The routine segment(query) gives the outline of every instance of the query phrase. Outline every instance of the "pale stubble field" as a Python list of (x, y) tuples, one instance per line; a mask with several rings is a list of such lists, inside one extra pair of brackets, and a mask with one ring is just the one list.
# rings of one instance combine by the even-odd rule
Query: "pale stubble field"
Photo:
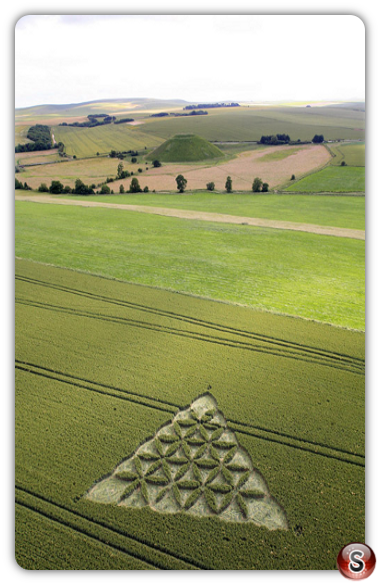
[[(256, 176), (268, 183), (271, 189), (281, 185), (290, 179), (293, 174), (298, 177), (327, 164), (331, 157), (326, 148), (320, 145), (303, 145), (294, 153), (294, 147), (288, 146), (281, 146), (267, 147), (262, 150), (249, 151), (241, 153), (235, 158), (224, 163), (215, 165), (167, 164), (157, 169), (152, 169), (144, 173), (140, 179), (141, 184), (157, 191), (176, 190), (175, 177), (179, 174), (183, 174), (187, 180), (187, 190), (205, 189), (206, 183), (214, 181), (216, 190), (221, 191), (225, 190), (225, 183), (228, 175), (232, 178), (233, 190), (244, 191), (251, 191), (253, 180)], [(289, 149), (289, 155), (279, 160), (275, 155)], [(113, 189), (118, 191), (120, 183), (129, 185), (129, 181), (115, 181)], [(272, 159), (267, 158), (269, 154), (274, 155)]]
[[(149, 191), (176, 191), (177, 185), (175, 179), (178, 174), (183, 174), (187, 180), (186, 191), (204, 189), (207, 183), (213, 181), (217, 191), (224, 191), (227, 176), (231, 177), (234, 191), (251, 191), (254, 177), (258, 177), (269, 184), (271, 190), (290, 180), (293, 174), (298, 178), (327, 164), (332, 157), (323, 145), (310, 145), (290, 146), (276, 146), (240, 153), (234, 158), (224, 162), (200, 164), (176, 163), (177, 164), (165, 163), (161, 168), (152, 168), (151, 163), (140, 162), (131, 165), (129, 158), (123, 161), (124, 168), (137, 175), (142, 188), (148, 185)], [(119, 160), (101, 157), (26, 168), (19, 178), (36, 190), (43, 181), (49, 186), (51, 180), (59, 180), (66, 185), (74, 188), (76, 177), (89, 184), (104, 182), (108, 176), (116, 177)], [(130, 178), (112, 182), (110, 186), (117, 194), (122, 183), (127, 191), (132, 180)], [(139, 166), (143, 169), (143, 173), (136, 173)]]

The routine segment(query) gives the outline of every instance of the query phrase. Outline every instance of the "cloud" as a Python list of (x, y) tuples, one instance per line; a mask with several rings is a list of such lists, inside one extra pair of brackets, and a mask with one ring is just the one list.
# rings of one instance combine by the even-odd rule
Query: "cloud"
[[(299, 16), (153, 15), (50, 15), (22, 17), (16, 27), (16, 105), (21, 106), (43, 103), (70, 103), (103, 98), (134, 97), (181, 98), (186, 100), (213, 101), (224, 99), (273, 101), (284, 99), (303, 100), (334, 99), (350, 99), (355, 96), (364, 96), (365, 76), (364, 29), (360, 19), (348, 16)], [(345, 58), (337, 59), (343, 45)], [(319, 42), (322, 37), (328, 42)]]

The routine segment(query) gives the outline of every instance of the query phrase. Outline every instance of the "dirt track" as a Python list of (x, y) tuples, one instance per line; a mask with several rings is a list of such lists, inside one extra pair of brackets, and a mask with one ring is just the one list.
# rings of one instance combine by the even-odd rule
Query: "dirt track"
[(284, 221), (238, 216), (216, 213), (156, 207), (99, 202), (80, 200), (59, 199), (48, 195), (24, 195), (16, 194), (16, 200), (29, 202), (79, 206), (84, 207), (99, 207), (139, 212), (171, 217), (214, 222), (250, 225), (250, 226), (290, 230), (307, 232), (316, 234), (350, 238), (354, 239), (365, 240), (365, 230), (360, 230), (316, 225)]

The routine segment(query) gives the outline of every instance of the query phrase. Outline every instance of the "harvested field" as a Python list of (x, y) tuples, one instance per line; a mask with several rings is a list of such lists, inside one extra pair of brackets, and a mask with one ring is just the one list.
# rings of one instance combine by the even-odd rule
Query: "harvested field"
[[(207, 182), (211, 181), (215, 182), (215, 190), (225, 191), (225, 182), (228, 175), (232, 177), (233, 190), (244, 191), (251, 191), (253, 179), (258, 176), (265, 182), (269, 183), (271, 190), (289, 180), (292, 174), (299, 176), (318, 168), (328, 163), (331, 157), (327, 150), (322, 145), (303, 145), (294, 153), (294, 147), (284, 146), (267, 147), (261, 150), (250, 151), (239, 154), (235, 159), (215, 165), (166, 164), (160, 168), (147, 171), (140, 180), (142, 186), (147, 185), (150, 190), (163, 191), (171, 191), (176, 190), (175, 177), (179, 174), (183, 174), (187, 180), (187, 190), (204, 189)], [(269, 154), (286, 152), (287, 148), (291, 151), (290, 155), (280, 159), (275, 157), (268, 159)], [(119, 189), (120, 182), (129, 189), (129, 180), (114, 182), (113, 187), (115, 191)]]
[[(90, 159), (68, 161), (63, 164), (58, 162), (57, 164), (35, 166), (25, 169), (18, 177), (22, 182), (26, 181), (30, 187), (36, 190), (43, 181), (49, 186), (52, 180), (60, 180), (64, 185), (75, 186), (75, 180), (79, 178), (87, 184), (98, 184), (106, 181), (107, 176), (114, 177), (117, 173), (118, 159), (106, 157), (98, 157)], [(133, 170), (136, 165), (128, 164), (127, 161), (124, 165), (125, 170)], [(36, 156), (36, 153), (29, 154)]]
[[(177, 191), (175, 177), (182, 173), (188, 181), (186, 191), (204, 189), (207, 182), (214, 181), (216, 191), (225, 191), (225, 182), (228, 175), (232, 177), (233, 191), (251, 191), (253, 179), (258, 176), (265, 182), (268, 182), (271, 189), (289, 180), (293, 173), (298, 177), (324, 165), (330, 160), (331, 156), (325, 147), (320, 145), (303, 145), (296, 148), (292, 146), (281, 146), (265, 147), (240, 153), (234, 158), (218, 164), (214, 162), (202, 163), (167, 163), (159, 168), (152, 168), (151, 163), (147, 163), (139, 157), (137, 164), (131, 164), (129, 159), (123, 160), (124, 170), (136, 173), (138, 165), (144, 169), (138, 177), (141, 187), (148, 186), (150, 191)], [(51, 180), (60, 180), (63, 184), (73, 187), (76, 179), (81, 178), (85, 183), (97, 185), (105, 181), (108, 176), (116, 177), (119, 160), (106, 157), (95, 157), (91, 159), (75, 160), (62, 164), (32, 167), (23, 172), (19, 180), (26, 181), (35, 190), (43, 182), (50, 184)], [(121, 183), (128, 191), (131, 178), (113, 182), (111, 187), (117, 194)], [(28, 153), (31, 159), (37, 153)], [(149, 171), (145, 169), (149, 165)]]

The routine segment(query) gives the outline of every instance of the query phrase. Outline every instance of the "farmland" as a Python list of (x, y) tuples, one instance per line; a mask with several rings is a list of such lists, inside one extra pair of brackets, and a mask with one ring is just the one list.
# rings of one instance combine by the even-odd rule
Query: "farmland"
[(332, 159), (331, 164), (337, 166), (344, 162), (349, 166), (365, 167), (365, 144), (362, 142), (359, 143), (335, 144), (329, 147), (334, 156), (333, 161)]
[[(233, 193), (187, 192), (180, 194), (143, 193), (137, 194), (98, 195), (86, 197), (86, 201), (90, 201), (130, 205), (139, 205), (157, 207), (221, 213), (231, 215), (289, 221), (295, 222), (364, 230), (365, 226), (365, 198), (361, 197), (316, 195), (285, 194), (279, 195), (273, 194)], [(77, 200), (78, 196), (70, 196), (64, 195), (65, 199)]]
[[(140, 286), (118, 282), (25, 261), (16, 261), (16, 365), (17, 399), (16, 406), (17, 558), (22, 565), (32, 568), (239, 569), (319, 568), (320, 546), (329, 551), (325, 560), (331, 570), (342, 542), (365, 534), (362, 512), (364, 492), (363, 447), (364, 433), (363, 334)], [(251, 523), (228, 523), (211, 516), (197, 519), (186, 514), (162, 515), (145, 508), (136, 509), (95, 504), (82, 497), (95, 481), (109, 472), (181, 408), (207, 389), (213, 394), (232, 429), (286, 513), (289, 530), (268, 530)], [(351, 509), (349, 518), (342, 510)]]
[(346, 239), (237, 225), (215, 224), (208, 222), (183, 220), (109, 209), (84, 208), (16, 202), (16, 256), (92, 272), (129, 281), (166, 288), (235, 303), (240, 303), (263, 309), (300, 316), (364, 330), (364, 241)]
[(364, 167), (342, 167), (330, 166), (308, 176), (298, 181), (293, 182), (291, 186), (287, 187), (286, 191), (307, 192), (334, 192), (338, 193), (351, 192), (365, 192), (365, 171)]
[[(225, 183), (227, 176), (231, 176), (233, 186), (233, 190), (251, 191), (254, 177), (259, 176), (273, 188), (288, 182), (294, 172), (297, 177), (318, 169), (330, 161), (331, 155), (323, 145), (314, 145), (310, 144), (301, 146), (296, 149), (290, 146), (273, 146), (242, 152), (232, 157), (226, 155), (223, 159), (209, 160), (192, 163), (165, 163), (159, 168), (153, 168), (150, 161), (145, 161), (140, 151), (136, 164), (130, 162), (130, 157), (126, 158), (124, 165), (125, 170), (136, 173), (139, 166), (143, 171), (139, 177), (142, 186), (148, 186), (150, 191), (174, 191), (176, 187), (175, 177), (179, 174), (183, 174), (187, 180), (187, 189), (205, 189), (207, 182), (214, 181), (216, 190), (225, 191)], [(35, 189), (43, 182), (49, 183), (53, 178), (61, 180), (63, 184), (73, 186), (77, 177), (89, 183), (105, 180), (107, 176), (116, 177), (118, 160), (110, 157), (95, 157), (91, 159), (69, 161), (61, 164), (26, 168), (19, 176), (22, 181), (26, 180), (31, 187)], [(111, 186), (116, 193), (122, 183), (127, 190), (131, 179), (116, 180)], [(81, 128), (78, 130), (98, 130), (101, 126), (91, 129)]]
[(159, 145), (163, 140), (157, 137), (146, 134), (138, 129), (141, 127), (135, 127), (125, 124), (119, 125), (111, 125), (99, 126), (92, 128), (78, 128), (66, 126), (54, 126), (54, 135), (57, 142), (63, 142), (65, 146), (65, 152), (69, 155), (75, 155), (79, 158), (94, 156), (99, 152), (101, 154), (109, 153), (112, 149), (120, 151), (148, 149)]
[(364, 139), (364, 113), (344, 108), (307, 108), (245, 107), (233, 109), (210, 111), (208, 116), (199, 116), (179, 118), (164, 118), (157, 121), (148, 120), (141, 128), (146, 133), (162, 138), (166, 140), (175, 134), (184, 133), (194, 133), (210, 141), (233, 140), (237, 141), (252, 140), (260, 140), (262, 135), (281, 133), (289, 134), (293, 140), (311, 140), (318, 130), (327, 140), (348, 139)]
[[(248, 105), (237, 108), (217, 108), (202, 116), (178, 116), (187, 101), (133, 99), (26, 108), (16, 112), (16, 143), (25, 140), (29, 122), (50, 124), (56, 140), (64, 143), (67, 157), (58, 156), (57, 150), (15, 154), (15, 164), (26, 165), (16, 177), (35, 191), (18, 190), (15, 204), (16, 386), (16, 560), (25, 569), (72, 570), (321, 570), (321, 547), (325, 569), (335, 570), (337, 554), (344, 542), (364, 541), (365, 391), (365, 285), (364, 110), (360, 104), (301, 107)], [(96, 189), (109, 178), (110, 195), (44, 195), (36, 192), (40, 184), (58, 180), (72, 188), (78, 178)], [(120, 159), (107, 156), (110, 151), (139, 150), (135, 164), (128, 153), (122, 167), (151, 192), (117, 194), (122, 183), (127, 191), (133, 177), (115, 180)], [(119, 117), (133, 117), (137, 125), (111, 124), (89, 128), (58, 125), (86, 120), (89, 114), (104, 113)], [(281, 132), (290, 134), (293, 144), (262, 145), (252, 141)], [(252, 193), (254, 176), (269, 183), (270, 193)], [(176, 193), (176, 175), (183, 174), (188, 181), (185, 194)], [(338, 143), (310, 144), (316, 133)], [(225, 193), (226, 175), (232, 176), (232, 193)], [(215, 192), (204, 191), (208, 181), (215, 181)], [(169, 111), (173, 115), (156, 118), (150, 114)], [(175, 150), (165, 162), (167, 143)], [(152, 168), (157, 155), (163, 166)]]

